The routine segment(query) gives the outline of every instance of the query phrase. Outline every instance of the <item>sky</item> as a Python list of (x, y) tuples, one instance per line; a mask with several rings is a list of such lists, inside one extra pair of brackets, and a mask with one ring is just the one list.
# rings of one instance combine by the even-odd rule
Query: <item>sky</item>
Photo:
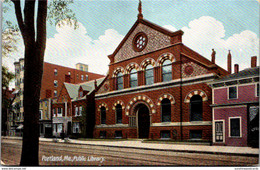
[[(250, 60), (251, 56), (259, 56), (259, 1), (255, 0), (206, 0), (202, 1), (198, 0), (142, 0), (142, 10), (144, 18), (147, 20), (172, 31), (180, 30), (184, 30), (183, 41), (184, 44), (210, 60), (213, 47), (216, 52), (216, 64), (226, 69), (226, 62), (228, 50), (231, 50), (233, 64), (239, 64), (241, 70), (250, 67)], [(44, 61), (74, 68), (76, 63), (84, 63), (89, 65), (89, 71), (106, 75), (108, 68), (109, 60), (107, 56), (113, 52), (133, 25), (137, 19), (138, 9), (138, 0), (74, 0), (74, 2), (70, 7), (75, 13), (79, 24), (79, 28), (75, 30), (72, 26), (66, 25), (60, 27), (48, 24), (47, 37), (47, 43)], [(14, 70), (13, 63), (23, 56), (23, 44), (20, 38), (18, 42), (18, 50), (12, 54), (7, 59), (3, 59), (3, 64)], [(9, 12), (2, 15), (6, 20), (10, 20), (16, 23), (13, 7), (10, 7)]]

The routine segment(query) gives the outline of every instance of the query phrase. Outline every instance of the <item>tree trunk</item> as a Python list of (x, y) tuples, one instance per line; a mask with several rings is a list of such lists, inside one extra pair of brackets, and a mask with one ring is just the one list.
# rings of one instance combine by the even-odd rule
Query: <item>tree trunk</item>
[(20, 165), (23, 166), (38, 166), (39, 164), (38, 158), (39, 142), (39, 126), (38, 122), (39, 118), (39, 102), (41, 83), (41, 75), (38, 69), (37, 65), (38, 65), (35, 59), (38, 55), (35, 48), (32, 47), (36, 45), (31, 44), (30, 47), (26, 47), (25, 56), (25, 61), (24, 84), (24, 98), (23, 102), (24, 108), (24, 121), (23, 140), (21, 160)]
[[(39, 166), (39, 155), (38, 157), (39, 149), (39, 105), (41, 85), (43, 70), (44, 55), (46, 44), (46, 27), (47, 5), (47, 0), (39, 0), (38, 3), (37, 29), (35, 32), (34, 24), (35, 20), (34, 16), (35, 4), (35, 0), (26, 0), (24, 10), (24, 22), (21, 14), (20, 4), (20, 0), (13, 0), (15, 5), (16, 15), (19, 27), (22, 33), (25, 47), (24, 66), (24, 98), (23, 102), (24, 110), (24, 122), (23, 137), (22, 152), (20, 164), (22, 166)], [(34, 36), (37, 31), (36, 37)]]

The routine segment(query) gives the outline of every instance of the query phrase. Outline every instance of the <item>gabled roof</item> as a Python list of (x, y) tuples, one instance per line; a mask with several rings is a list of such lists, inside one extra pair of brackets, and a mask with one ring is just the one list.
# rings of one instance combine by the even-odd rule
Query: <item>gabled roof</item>
[(157, 30), (157, 31), (169, 36), (172, 37), (176, 35), (181, 34), (182, 36), (183, 32), (182, 30), (179, 30), (175, 32), (169, 31), (169, 30), (162, 27), (147, 20), (143, 19), (138, 19), (134, 24), (132, 27), (120, 43), (114, 52), (109, 56), (115, 56), (119, 50), (120, 50), (123, 45), (127, 40), (131, 34), (135, 29), (138, 25), (140, 23), (141, 23), (153, 29)]
[(235, 80), (243, 78), (258, 77), (259, 77), (259, 66), (257, 67), (244, 69), (244, 70), (237, 72), (239, 73), (234, 73), (226, 76), (215, 81), (213, 82), (216, 83), (226, 81)]
[(102, 78), (86, 82), (77, 84), (65, 83), (64, 82), (65, 87), (67, 90), (69, 95), (72, 100), (76, 100), (80, 99), (78, 97), (78, 93), (80, 86), (84, 91), (88, 91), (87, 95), (91, 94), (95, 89), (95, 82), (96, 80), (97, 87), (104, 81), (105, 77), (103, 78)]
[(70, 98), (72, 98), (72, 99), (78, 96), (78, 91), (79, 85), (78, 84), (64, 83), (65, 87), (66, 88)]
[(205, 66), (209, 68), (218, 68), (218, 69), (221, 74), (221, 75), (225, 75), (229, 74), (227, 70), (224, 69), (216, 64), (213, 63), (209, 60), (193, 50), (186, 46), (187, 45), (182, 44), (182, 52), (181, 54), (196, 62)]
[(80, 86), (83, 90), (84, 91), (89, 91), (93, 88), (91, 86), (85, 85), (80, 85)]

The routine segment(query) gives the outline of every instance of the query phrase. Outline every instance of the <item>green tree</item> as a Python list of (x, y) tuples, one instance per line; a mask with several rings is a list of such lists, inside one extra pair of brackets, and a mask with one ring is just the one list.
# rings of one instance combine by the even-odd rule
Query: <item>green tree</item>
[[(61, 20), (68, 19), (65, 21), (77, 25), (71, 20), (75, 20), (75, 16), (73, 12), (68, 8), (69, 4), (73, 2), (72, 0), (65, 1), (59, 0), (54, 0), (48, 4), (47, 0), (24, 0), (24, 8), (22, 11), (21, 4), (21, 0), (11, 0), (14, 6), (16, 18), (18, 25), (19, 30), (21, 34), (25, 48), (24, 53), (24, 98), (23, 102), (24, 110), (24, 126), (23, 137), (22, 152), (20, 164), (22, 166), (39, 166), (39, 155), (38, 157), (39, 149), (39, 104), (41, 85), (43, 70), (44, 56), (46, 45), (46, 35), (47, 17), (52, 22), (56, 24)], [(11, 1), (5, 0), (8, 4)], [(49, 12), (48, 17), (47, 14), (48, 10)]]

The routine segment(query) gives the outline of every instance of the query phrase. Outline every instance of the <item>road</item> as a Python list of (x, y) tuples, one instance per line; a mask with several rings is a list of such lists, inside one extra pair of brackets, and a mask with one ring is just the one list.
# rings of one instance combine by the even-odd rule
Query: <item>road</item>
[[(73, 144), (46, 142), (40, 142), (40, 149), (39, 153), (40, 165), (49, 166), (61, 166), (65, 165), (68, 166), (72, 165), (83, 166), (253, 166), (258, 164), (258, 157), (235, 156), (227, 155), (188, 153), (168, 151), (148, 150), (143, 149), (123, 148), (100, 146), (94, 146)], [(18, 140), (2, 139), (1, 154), (1, 159), (5, 165), (19, 165), (21, 152), (22, 141)]]

